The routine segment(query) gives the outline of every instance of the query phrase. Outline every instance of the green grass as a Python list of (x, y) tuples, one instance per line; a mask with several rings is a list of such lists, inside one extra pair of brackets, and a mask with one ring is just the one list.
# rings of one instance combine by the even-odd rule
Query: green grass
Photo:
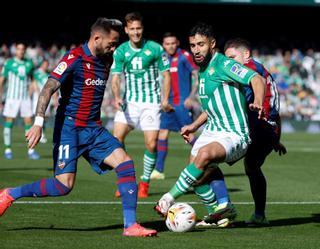
[[(246, 228), (242, 222), (249, 217), (253, 210), (253, 205), (246, 202), (252, 202), (248, 181), (244, 173), (242, 162), (231, 167), (224, 165), (222, 167), (232, 200), (236, 203), (239, 216), (235, 228), (221, 229), (200, 230), (181, 234), (169, 232), (160, 218), (153, 212), (151, 204), (138, 205), (138, 220), (149, 227), (157, 228), (160, 232), (158, 238), (126, 238), (121, 236), (122, 230), (122, 224), (121, 205), (91, 204), (14, 204), (0, 220), (0, 249), (15, 248), (62, 248), (175, 248), (260, 248), (282, 249), (303, 248), (320, 248), (320, 200), (319, 189), (320, 135), (299, 133), (283, 135), (283, 140), (289, 151), (287, 155), (280, 157), (275, 153), (271, 154), (263, 167), (268, 180), (268, 202), (289, 202), (289, 204), (267, 204), (267, 215), (271, 223), (269, 227), (261, 228)], [(15, 127), (13, 143), (14, 160), (10, 161), (5, 160), (0, 155), (0, 187), (14, 186), (34, 181), (40, 178), (52, 176), (51, 144), (39, 145), (38, 150), (43, 158), (38, 161), (28, 161), (22, 130)], [(113, 172), (107, 175), (101, 176), (96, 175), (84, 160), (80, 158), (78, 166), (78, 173), (75, 187), (71, 194), (65, 197), (38, 199), (23, 199), (19, 201), (120, 201), (112, 196), (115, 189), (115, 176)], [(151, 196), (145, 201), (154, 202), (173, 185), (178, 175), (188, 160), (189, 147), (183, 143), (178, 135), (173, 134), (170, 144), (170, 150), (166, 166), (166, 180), (151, 182)], [(131, 133), (127, 140), (128, 153), (134, 158), (137, 171), (137, 178), (141, 175), (142, 169), (143, 139), (141, 133)], [(206, 213), (203, 205), (193, 205), (199, 217)], [(179, 201), (199, 201), (194, 195), (190, 194), (182, 197)], [(319, 204), (292, 204), (292, 202), (312, 202)], [(1, 142), (0, 150), (2, 154), (3, 146)], [(47, 131), (49, 138), (52, 130)]]

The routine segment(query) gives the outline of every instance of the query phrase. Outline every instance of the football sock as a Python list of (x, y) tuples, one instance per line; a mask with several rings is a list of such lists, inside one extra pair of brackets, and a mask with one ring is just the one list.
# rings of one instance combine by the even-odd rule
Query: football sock
[(118, 190), (119, 190), (122, 203), (124, 222), (124, 227), (126, 228), (136, 223), (136, 218), (137, 196), (137, 186), (136, 182), (134, 165), (132, 160), (121, 163), (115, 169), (117, 175), (117, 179)]
[(255, 213), (256, 215), (265, 216), (266, 195), (267, 185), (265, 177), (261, 169), (251, 172), (248, 175), (252, 195), (254, 200), (255, 206)]
[(18, 187), (9, 189), (9, 194), (16, 200), (23, 197), (37, 197), (56, 196), (60, 196), (67, 195), (71, 190), (55, 178), (45, 178), (38, 181)]
[(32, 126), (31, 124), (26, 124), (24, 125), (25, 133), (27, 133), (29, 131)]
[(222, 204), (226, 203), (230, 201), (229, 198), (228, 191), (225, 183), (223, 174), (219, 167), (217, 167), (214, 172), (212, 182), (211, 180), (210, 185), (216, 196), (216, 201), (217, 199), (218, 204)]
[(156, 158), (157, 153), (152, 153), (147, 150), (145, 150), (144, 157), (144, 166), (143, 175), (141, 179), (144, 182), (149, 183), (150, 181), (150, 176), (155, 166)]
[(157, 143), (157, 152), (156, 169), (157, 171), (163, 173), (164, 169), (164, 163), (167, 155), (168, 149), (168, 139), (162, 140), (159, 139)]
[(10, 149), (11, 147), (11, 133), (13, 125), (13, 122), (5, 122), (4, 125), (3, 135), (4, 139), (4, 144), (6, 149)]
[(216, 200), (215, 199), (215, 194), (211, 188), (208, 184), (203, 184), (205, 185), (202, 185), (194, 187), (194, 190), (197, 196), (201, 199), (202, 203), (206, 206), (207, 209), (209, 214), (213, 213), (214, 209), (214, 208), (217, 204)]
[(200, 178), (202, 176), (203, 172), (203, 171), (197, 168), (194, 163), (191, 163), (182, 171), (177, 181), (174, 186), (173, 186), (169, 192), (174, 198), (176, 198), (182, 195), (187, 192), (194, 182)]

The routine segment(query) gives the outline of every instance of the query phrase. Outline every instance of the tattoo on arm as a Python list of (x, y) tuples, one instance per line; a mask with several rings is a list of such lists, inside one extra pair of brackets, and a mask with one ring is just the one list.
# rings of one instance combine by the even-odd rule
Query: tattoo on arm
[(58, 90), (60, 86), (60, 82), (52, 78), (49, 78), (40, 93), (40, 95), (37, 104), (36, 112), (36, 116), (40, 116), (43, 117), (45, 116), (45, 112), (50, 101), (52, 95)]

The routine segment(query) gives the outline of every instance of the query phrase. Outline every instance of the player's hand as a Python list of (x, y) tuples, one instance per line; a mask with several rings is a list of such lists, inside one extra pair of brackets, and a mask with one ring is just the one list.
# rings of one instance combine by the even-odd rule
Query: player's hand
[(279, 142), (274, 148), (275, 151), (279, 153), (280, 157), (282, 155), (285, 155), (287, 153), (287, 149), (286, 148), (283, 144)]
[(193, 104), (193, 100), (192, 99), (188, 97), (188, 98), (185, 99), (184, 104), (185, 108), (190, 109), (192, 108)]
[(174, 112), (174, 109), (172, 105), (168, 103), (170, 102), (166, 101), (162, 101), (161, 106), (161, 107), (164, 112)]
[(117, 110), (122, 110), (122, 105), (123, 107), (124, 102), (122, 98), (115, 98), (114, 105)]
[(197, 129), (194, 124), (190, 124), (190, 125), (183, 126), (181, 129), (180, 134), (182, 136), (186, 143), (190, 143), (191, 141), (191, 139), (190, 134), (195, 132)]
[(26, 133), (25, 137), (28, 144), (28, 148), (31, 149), (33, 149), (38, 143), (41, 137), (42, 133), (42, 127), (41, 127), (37, 125), (33, 125), (30, 130)]
[(258, 119), (265, 119), (265, 112), (263, 106), (260, 105), (255, 103), (251, 103), (250, 105), (249, 103), (249, 109), (252, 111), (258, 112)]

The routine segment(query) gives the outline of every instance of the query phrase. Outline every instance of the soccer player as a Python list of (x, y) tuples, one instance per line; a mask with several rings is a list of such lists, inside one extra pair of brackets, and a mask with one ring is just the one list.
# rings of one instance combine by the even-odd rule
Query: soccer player
[[(204, 173), (209, 167), (215, 170), (219, 163), (224, 162), (232, 162), (242, 157), (245, 153), (250, 142), (249, 131), (246, 112), (246, 106), (243, 86), (251, 84), (254, 92), (254, 101), (248, 106), (252, 110), (257, 112), (260, 119), (263, 115), (263, 109), (262, 105), (265, 93), (265, 85), (263, 77), (251, 70), (215, 51), (216, 42), (214, 36), (212, 28), (210, 25), (199, 23), (191, 29), (189, 37), (190, 48), (196, 63), (200, 68), (199, 73), (199, 88), (198, 92), (203, 112), (193, 123), (182, 128), (181, 133), (185, 140), (189, 141), (189, 134), (194, 132), (203, 124), (205, 124), (204, 130), (195, 143), (191, 152), (191, 163), (181, 172), (180, 176), (175, 184), (168, 193), (164, 194), (155, 206), (155, 210), (162, 215), (166, 215), (170, 206), (174, 203), (175, 199), (187, 192), (190, 188)], [(208, 183), (194, 187), (195, 193), (205, 199), (205, 203), (210, 217), (214, 220), (220, 220), (226, 212), (232, 211), (232, 207), (228, 206), (220, 206), (215, 203), (215, 196)]]
[[(191, 55), (186, 51), (179, 48), (179, 41), (176, 35), (170, 32), (166, 32), (163, 37), (163, 47), (170, 61), (170, 66), (171, 84), (169, 102), (174, 107), (174, 112), (162, 112), (160, 119), (160, 129), (158, 138), (157, 151), (156, 167), (151, 175), (151, 179), (165, 179), (164, 171), (164, 167), (168, 149), (168, 139), (170, 131), (178, 132), (184, 126), (192, 123), (192, 117), (190, 110), (192, 107), (194, 96), (197, 89), (197, 67), (194, 63)], [(192, 135), (190, 146), (194, 144), (196, 137)]]
[[(125, 31), (129, 38), (129, 40), (118, 47), (114, 54), (114, 63), (112, 67), (112, 88), (115, 99), (115, 105), (118, 110), (115, 116), (114, 136), (124, 143), (125, 138), (130, 131), (134, 128), (140, 128), (144, 133), (144, 137), (146, 149), (144, 155), (144, 168), (139, 187), (138, 198), (144, 198), (148, 197), (148, 191), (151, 174), (155, 166), (157, 141), (160, 123), (160, 112), (161, 106), (164, 112), (172, 111), (172, 107), (168, 101), (170, 90), (170, 81), (169, 62), (160, 44), (150, 40), (143, 39), (143, 26), (141, 14), (135, 13), (130, 13), (125, 16)], [(120, 77), (123, 72), (125, 76), (125, 96), (123, 100), (120, 95)], [(164, 90), (162, 102), (160, 96), (159, 71), (162, 73), (163, 79)]]
[[(266, 219), (265, 212), (267, 185), (266, 180), (261, 168), (266, 158), (273, 150), (278, 151), (280, 155), (285, 154), (286, 153), (286, 149), (280, 142), (281, 125), (279, 111), (279, 98), (276, 84), (269, 72), (265, 69), (263, 65), (253, 59), (251, 55), (251, 48), (249, 42), (243, 39), (238, 38), (227, 41), (224, 48), (225, 54), (226, 56), (235, 60), (249, 68), (257, 72), (266, 79), (266, 92), (265, 99), (263, 103), (264, 111), (264, 119), (258, 119), (256, 113), (249, 110), (248, 113), (250, 133), (252, 142), (249, 146), (244, 159), (245, 171), (249, 179), (251, 191), (255, 205), (255, 211), (246, 223), (249, 225), (268, 225), (268, 220)], [(245, 86), (246, 97), (247, 103), (251, 103), (254, 97), (254, 96), (251, 86)]]
[(0, 194), (0, 217), (14, 201), (22, 197), (65, 196), (72, 190), (75, 182), (78, 158), (82, 155), (90, 164), (95, 172), (102, 174), (110, 170), (115, 169), (118, 179), (117, 184), (121, 194), (124, 220), (124, 236), (135, 236), (140, 237), (156, 235), (157, 231), (147, 229), (136, 223), (137, 187), (133, 162), (122, 147), (122, 144), (101, 125), (100, 114), (101, 105), (109, 72), (112, 62), (112, 55), (118, 42), (120, 32), (122, 25), (120, 21), (114, 19), (98, 18), (91, 28), (91, 34), (88, 42), (66, 53), (57, 66), (51, 73), (47, 82), (41, 91), (37, 106), (36, 116), (34, 124), (26, 136), (30, 148), (34, 148), (41, 136), (44, 119), (45, 111), (54, 92), (60, 88), (61, 95), (55, 121), (53, 157), (54, 161), (54, 177), (40, 180), (36, 182), (13, 188), (6, 188)]
[[(5, 149), (4, 155), (6, 159), (12, 159), (13, 155), (11, 145), (11, 135), (14, 121), (20, 110), (20, 115), (24, 120), (25, 133), (29, 130), (32, 125), (32, 108), (30, 95), (29, 93), (33, 66), (32, 62), (24, 57), (26, 49), (24, 44), (20, 42), (16, 44), (16, 49), (15, 56), (7, 60), (3, 66), (0, 78), (0, 99), (2, 99), (3, 88), (5, 81), (7, 84), (7, 89), (5, 99), (5, 103), (3, 111), (3, 115), (5, 118), (4, 128), (3, 133)], [(40, 157), (33, 148), (28, 148), (28, 157), (35, 160), (40, 158)]]

